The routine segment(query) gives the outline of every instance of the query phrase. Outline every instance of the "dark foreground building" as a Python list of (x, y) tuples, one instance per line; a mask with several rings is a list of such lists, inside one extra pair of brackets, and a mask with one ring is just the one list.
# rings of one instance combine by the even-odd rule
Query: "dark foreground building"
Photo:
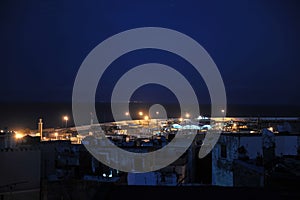
[(219, 198), (224, 199), (238, 200), (243, 199), (270, 199), (274, 200), (281, 199), (300, 199), (300, 192), (294, 189), (288, 189), (274, 188), (270, 189), (264, 188), (230, 187), (208, 186), (136, 186), (105, 184), (101, 184), (95, 183), (78, 181), (80, 182), (74, 182), (62, 183), (58, 182), (48, 185), (48, 192), (47, 199), (64, 199), (83, 200), (118, 199), (138, 199), (136, 200), (145, 199), (215, 199)]

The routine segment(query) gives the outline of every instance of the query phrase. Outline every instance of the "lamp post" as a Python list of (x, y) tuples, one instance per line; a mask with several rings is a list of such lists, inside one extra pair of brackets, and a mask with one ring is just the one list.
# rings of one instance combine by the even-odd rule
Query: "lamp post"
[(221, 111), (222, 113), (223, 121), (224, 123), (224, 116), (225, 110), (223, 109)]
[(159, 111), (156, 111), (156, 120), (155, 118), (156, 122), (156, 127), (158, 130), (159, 125), (158, 127), (158, 121)]
[(138, 112), (139, 116), (143, 116), (143, 112), (141, 111)]
[(188, 120), (185, 120), (185, 124), (188, 124), (186, 123), (190, 124), (190, 116), (192, 116), (188, 113), (186, 113), (185, 116)]
[(58, 133), (56, 132), (53, 134), (55, 135), (55, 139), (58, 140)]
[(149, 116), (145, 116), (144, 119), (147, 123), (147, 124), (149, 128)]
[(224, 130), (224, 126), (225, 124), (224, 120), (225, 110), (223, 109), (221, 110), (222, 114), (222, 123), (223, 121), (222, 126), (222, 130)]
[(65, 122), (65, 126), (67, 129), (67, 123), (69, 118), (67, 117), (69, 116), (64, 116), (63, 119)]
[(129, 112), (125, 112), (124, 115), (125, 116), (124, 119), (127, 120), (128, 120), (128, 119), (130, 115), (130, 113)]
[(141, 117), (143, 116), (143, 112), (141, 111), (139, 111), (138, 114), (140, 116), (139, 120), (139, 124), (141, 124), (141, 120), (142, 118)]
[(186, 118), (190, 118), (190, 114), (188, 113), (186, 113), (185, 116)]

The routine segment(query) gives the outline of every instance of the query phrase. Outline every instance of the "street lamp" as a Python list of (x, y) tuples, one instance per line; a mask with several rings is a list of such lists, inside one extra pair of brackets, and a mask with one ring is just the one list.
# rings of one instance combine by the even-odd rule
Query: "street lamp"
[(185, 116), (186, 118), (190, 118), (190, 114), (188, 113), (186, 113)]
[(15, 138), (17, 139), (21, 139), (23, 136), (21, 133), (15, 132)]
[(67, 117), (69, 116), (65, 116), (64, 115), (63, 120), (65, 120), (66, 127), (67, 129), (67, 123), (69, 118)]
[(58, 133), (56, 132), (54, 134), (57, 141), (58, 137)]
[(146, 115), (145, 117), (144, 115), (144, 120), (146, 121), (148, 128), (150, 124), (149, 118), (150, 117)]
[(224, 109), (221, 110), (223, 119), (224, 122), (224, 117), (225, 113), (224, 115), (225, 111)]
[(128, 119), (130, 114), (129, 112), (125, 112), (124, 115), (125, 115), (125, 119)]
[(223, 109), (221, 110), (222, 114), (222, 122), (223, 120), (222, 130), (224, 130), (224, 126), (225, 124), (224, 120), (225, 110)]

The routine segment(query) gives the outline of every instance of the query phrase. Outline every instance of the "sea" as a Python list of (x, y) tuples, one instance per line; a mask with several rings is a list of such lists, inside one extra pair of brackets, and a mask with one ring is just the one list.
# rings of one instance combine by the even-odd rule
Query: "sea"
[[(0, 129), (6, 128), (10, 130), (15, 130), (28, 128), (29, 129), (36, 129), (39, 118), (42, 118), (43, 122), (44, 128), (52, 128), (69, 127), (74, 126), (72, 111), (72, 102), (54, 103), (45, 102), (15, 103), (0, 103)], [(227, 105), (226, 114), (227, 117), (300, 117), (300, 105), (252, 105), (231, 104)], [(93, 117), (97, 116), (99, 123), (115, 121), (113, 120), (110, 103), (100, 102), (95, 104), (96, 112)], [(147, 111), (154, 103), (133, 102), (129, 104), (131, 116), (134, 120), (138, 118), (137, 114), (139, 110)], [(164, 103), (164, 107), (167, 113), (168, 118), (179, 118), (181, 114), (179, 105), (175, 103)], [(201, 115), (210, 117), (211, 105), (205, 104), (199, 106)], [(66, 122), (63, 118), (63, 116), (68, 116), (69, 120)], [(90, 120), (89, 114), (87, 116), (87, 124)]]

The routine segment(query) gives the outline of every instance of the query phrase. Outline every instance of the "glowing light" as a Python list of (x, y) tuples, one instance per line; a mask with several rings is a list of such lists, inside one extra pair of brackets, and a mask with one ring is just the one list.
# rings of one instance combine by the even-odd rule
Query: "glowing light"
[(269, 127), (268, 130), (272, 132), (274, 132), (274, 131), (273, 127)]
[(190, 116), (189, 112), (188, 114), (187, 112), (185, 115), (186, 118), (189, 118)]
[(149, 118), (150, 117), (146, 116), (145, 115), (144, 120), (149, 120)]
[(129, 116), (129, 112), (125, 112), (125, 116)]
[(68, 116), (64, 116), (63, 119), (64, 121), (65, 119), (65, 123), (66, 123), (65, 125), (67, 129), (67, 124), (68, 120), (69, 120)]
[(143, 116), (143, 112), (140, 111), (138, 114), (141, 116)]
[(156, 111), (156, 115), (159, 115), (159, 113), (160, 112)]
[(24, 135), (20, 133), (17, 133), (16, 131), (15, 137), (16, 139), (20, 139), (24, 137)]
[(58, 133), (56, 132), (55, 131), (54, 136), (56, 137), (56, 141), (58, 138)]
[(179, 121), (182, 122), (183, 120), (183, 118), (179, 118)]

